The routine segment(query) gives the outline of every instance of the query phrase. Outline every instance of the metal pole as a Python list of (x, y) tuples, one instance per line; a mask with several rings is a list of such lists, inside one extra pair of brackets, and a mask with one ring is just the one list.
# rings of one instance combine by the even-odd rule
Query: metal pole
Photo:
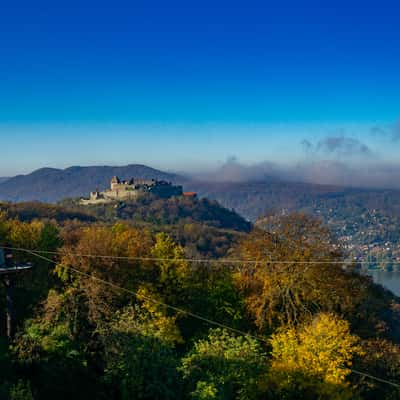
[(14, 300), (13, 302), (14, 283), (10, 276), (6, 276), (4, 279), (4, 283), (6, 290), (6, 318), (7, 336), (9, 340), (13, 338), (14, 332)]
[(16, 264), (13, 260), (13, 255), (10, 250), (5, 251), (0, 247), (0, 274), (3, 278), (3, 283), (5, 287), (6, 301), (6, 325), (7, 331), (6, 331), (8, 339), (11, 340), (14, 335), (15, 321), (14, 298), (14, 289), (16, 277), (17, 273), (25, 271), (31, 269), (32, 265), (28, 263), (26, 264)]

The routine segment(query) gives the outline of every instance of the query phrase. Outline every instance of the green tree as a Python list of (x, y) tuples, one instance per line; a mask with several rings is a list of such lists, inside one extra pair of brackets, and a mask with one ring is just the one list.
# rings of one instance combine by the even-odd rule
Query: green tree
[(129, 307), (117, 314), (107, 328), (101, 331), (101, 338), (104, 347), (105, 379), (109, 389), (109, 398), (127, 400), (175, 399), (179, 398), (180, 390), (180, 379), (177, 371), (178, 361), (173, 344), (180, 341), (180, 336), (174, 323), (174, 319), (136, 307)]
[[(147, 286), (145, 293), (149, 296), (169, 304), (214, 320), (232, 324), (236, 327), (240, 327), (244, 313), (244, 307), (242, 299), (233, 279), (230, 269), (225, 265), (214, 265), (210, 263), (189, 263), (184, 260), (185, 256), (184, 248), (173, 241), (171, 237), (162, 232), (156, 235), (156, 241), (152, 251), (153, 256), (161, 259), (155, 262), (159, 269), (157, 282)], [(195, 336), (200, 337), (209, 330), (209, 325), (201, 321), (192, 318), (184, 313), (178, 313), (177, 321), (186, 342)]]
[(167, 300), (176, 304), (177, 301), (176, 296), (181, 296), (183, 288), (190, 274), (188, 263), (184, 261), (185, 257), (184, 249), (179, 245), (175, 243), (171, 237), (164, 233), (158, 233), (155, 238), (155, 243), (152, 249), (152, 256), (158, 259), (155, 264), (159, 267), (158, 288)]
[(74, 288), (70, 288), (61, 294), (51, 290), (45, 302), (34, 319), (26, 321), (24, 330), (18, 334), (12, 347), (15, 363), (21, 376), (29, 380), (35, 392), (41, 400), (48, 400), (56, 398), (62, 400), (72, 399), (86, 399), (90, 394), (100, 399), (101, 389), (101, 382), (98, 378), (96, 384), (94, 378), (96, 367), (93, 360), (96, 348), (93, 343), (93, 327), (84, 322), (87, 318), (87, 311), (81, 308), (82, 302)]
[(235, 336), (224, 330), (216, 329), (210, 331), (208, 338), (197, 342), (192, 350), (183, 359), (180, 369), (192, 398), (197, 399), (218, 399), (222, 400), (235, 399), (244, 400), (257, 399), (261, 395), (264, 376), (267, 366), (267, 359), (258, 341), (244, 336)]
[(20, 381), (10, 389), (10, 400), (34, 400), (34, 398), (31, 390), (30, 385), (22, 381)]

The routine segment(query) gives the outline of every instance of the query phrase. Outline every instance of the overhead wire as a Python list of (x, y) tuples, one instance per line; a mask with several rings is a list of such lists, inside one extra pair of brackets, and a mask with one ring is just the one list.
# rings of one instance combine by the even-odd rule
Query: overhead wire
[[(92, 275), (68, 265), (63, 266), (74, 272), (119, 290), (137, 297), (162, 306), (180, 313), (202, 321), (214, 326), (220, 327), (235, 333), (264, 343), (269, 344), (269, 341), (259, 336), (253, 335), (238, 329), (234, 328), (222, 323), (210, 319), (182, 308), (170, 305), (166, 303), (130, 289), (128, 289)], [(365, 377), (378, 382), (387, 384), (400, 389), (400, 384), (363, 372), (351, 368), (347, 368), (354, 374)], [(52, 263), (58, 266), (58, 262), (39, 253), (34, 250), (19, 248), (1, 247), (0, 248), (6, 248), (27, 253)], [(51, 253), (60, 254), (56, 252), (48, 252)], [(167, 260), (171, 261), (171, 259), (162, 259)], [(69, 253), (68, 254), (73, 255), (73, 253)]]
[[(128, 289), (92, 275), (70, 266), (64, 265), (66, 268), (71, 270), (79, 274), (124, 292), (130, 294), (158, 305), (160, 305), (179, 313), (189, 316), (215, 326), (229, 330), (236, 333), (250, 338), (268, 343), (268, 341), (261, 337), (254, 335), (248, 333), (216, 321), (214, 321), (198, 314), (186, 310), (179, 307), (173, 306), (166, 303), (130, 289)], [(25, 252), (29, 253), (35, 256), (57, 265), (57, 262), (49, 258), (36, 253), (33, 251), (26, 249)]]
[[(340, 265), (347, 264), (375, 264), (377, 261), (369, 261), (343, 260), (339, 261), (333, 260), (278, 260), (274, 259), (270, 260), (262, 259), (255, 260), (224, 258), (177, 258), (172, 261), (178, 262), (201, 263), (235, 264), (253, 264), (261, 262), (271, 264), (336, 264)], [(72, 255), (78, 257), (87, 258), (110, 259), (132, 261), (171, 261), (171, 258), (134, 256), (119, 256), (95, 254), (78, 253), (59, 251), (50, 251), (35, 249), (32, 250), (35, 254), (64, 255)], [(15, 251), (26, 251), (27, 249), (16, 247), (0, 246), (0, 248)], [(384, 264), (388, 263), (393, 264), (400, 264), (400, 260), (398, 261), (379, 261), (380, 264)]]
[(358, 370), (350, 369), (352, 373), (368, 378), (379, 382), (387, 384), (400, 389), (400, 384), (384, 379), (371, 375), (370, 374), (359, 371)]

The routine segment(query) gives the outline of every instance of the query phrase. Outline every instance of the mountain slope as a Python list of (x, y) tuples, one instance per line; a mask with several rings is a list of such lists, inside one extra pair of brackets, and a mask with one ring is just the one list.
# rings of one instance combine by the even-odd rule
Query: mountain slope
[(189, 181), (181, 176), (164, 172), (142, 165), (129, 165), (120, 167), (104, 166), (82, 167), (71, 167), (63, 170), (51, 168), (45, 168), (35, 171), (30, 174), (17, 176), (0, 184), (0, 200), (13, 201), (29, 201), (56, 202), (63, 199), (85, 196), (97, 188), (102, 190), (107, 187), (112, 176), (117, 175), (123, 179), (134, 177), (161, 179), (183, 184), (185, 189), (196, 191), (199, 195), (218, 201), (223, 206), (236, 211), (250, 220), (254, 221), (261, 216), (272, 211), (304, 211), (320, 215), (331, 215), (331, 209), (342, 217), (347, 214), (353, 215), (366, 209), (371, 210), (375, 209), (389, 216), (400, 216), (400, 190), (362, 189), (349, 188), (336, 186), (279, 181), (223, 182), (211, 182)]
[(239, 213), (249, 219), (254, 221), (261, 216), (267, 213), (285, 210), (290, 211), (302, 211), (314, 214), (328, 214), (333, 210), (342, 215), (348, 214), (353, 215), (360, 210), (375, 209), (387, 215), (400, 216), (400, 190), (366, 189), (360, 189), (335, 186), (304, 183), (280, 182), (255, 182), (235, 183), (229, 182), (221, 183), (199, 182), (191, 182), (184, 187), (196, 191), (201, 195), (218, 201), (225, 207), (234, 209)]
[(89, 192), (97, 188), (103, 190), (109, 186), (110, 179), (115, 175), (123, 179), (134, 177), (146, 179), (151, 179), (151, 178), (176, 182), (184, 180), (180, 176), (163, 172), (143, 165), (132, 164), (132, 165), (118, 167), (102, 166), (81, 167), (76, 166), (65, 169), (43, 168), (35, 171), (27, 175), (20, 175), (10, 179), (0, 184), (0, 200), (13, 201), (32, 201), (55, 202), (65, 198), (88, 196)]
[[(59, 203), (59, 206), (63, 206), (65, 210), (73, 210), (81, 213), (95, 216), (97, 219), (111, 223), (117, 220), (124, 220), (137, 222), (139, 223), (144, 222), (151, 225), (159, 226), (189, 224), (201, 224), (219, 229), (232, 230), (239, 232), (249, 232), (252, 226), (248, 221), (234, 211), (225, 208), (217, 202), (202, 198), (180, 196), (168, 198), (158, 198), (151, 195), (138, 197), (136, 200), (127, 200), (117, 206), (112, 203), (108, 204), (84, 205), (73, 199), (68, 199)], [(21, 209), (24, 203), (19, 203), (14, 207)], [(56, 206), (47, 204), (47, 208)]]

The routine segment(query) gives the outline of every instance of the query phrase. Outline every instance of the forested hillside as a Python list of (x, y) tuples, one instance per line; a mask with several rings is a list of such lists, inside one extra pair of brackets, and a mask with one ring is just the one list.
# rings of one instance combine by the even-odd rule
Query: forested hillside
[(230, 183), (214, 184), (206, 183), (196, 184), (196, 188), (202, 193), (218, 201), (226, 207), (232, 207), (242, 215), (256, 222), (259, 226), (263, 226), (266, 217), (294, 212), (301, 212), (318, 217), (327, 224), (346, 250), (349, 257), (361, 261), (368, 261), (369, 268), (400, 269), (400, 191), (392, 190), (383, 190), (344, 188), (324, 185), (316, 185), (297, 183), (274, 183), (250, 182), (248, 183)]
[(128, 200), (121, 202), (116, 202), (109, 204), (89, 205), (80, 205), (79, 201), (73, 200), (60, 201), (60, 205), (64, 205), (84, 213), (88, 213), (96, 216), (106, 221), (112, 221), (116, 219), (121, 219), (139, 222), (143, 221), (157, 225), (166, 225), (185, 222), (193, 222), (202, 223), (219, 228), (232, 229), (239, 231), (249, 231), (252, 225), (233, 210), (229, 210), (223, 207), (216, 201), (211, 201), (205, 198), (201, 199), (182, 196), (173, 197), (166, 199), (158, 198), (151, 195), (144, 195), (135, 200)]
[(134, 201), (128, 201), (117, 203), (83, 206), (77, 200), (67, 200), (60, 203), (68, 209), (78, 213), (83, 213), (106, 223), (114, 223), (120, 219), (134, 225), (152, 229), (155, 232), (167, 232), (181, 244), (186, 246), (187, 251), (193, 256), (224, 256), (232, 244), (242, 234), (250, 231), (251, 224), (235, 212), (225, 208), (215, 201), (186, 197), (174, 197), (167, 199), (161, 199), (150, 195), (141, 197)]
[(55, 221), (59, 223), (76, 220), (83, 222), (92, 222), (96, 221), (96, 217), (87, 212), (87, 210), (78, 210), (73, 208), (37, 202), (24, 202), (18, 203), (4, 202), (0, 202), (0, 211), (6, 214), (9, 218), (16, 219), (24, 222), (27, 221), (32, 221), (37, 219), (49, 221)]
[(132, 177), (160, 179), (184, 184), (185, 190), (194, 190), (201, 196), (217, 200), (224, 206), (230, 209), (234, 209), (243, 216), (253, 221), (267, 213), (284, 209), (290, 211), (299, 211), (324, 212), (321, 206), (334, 209), (343, 216), (350, 216), (352, 208), (374, 209), (392, 215), (400, 216), (400, 190), (359, 189), (335, 186), (279, 181), (217, 182), (208, 182), (192, 181), (181, 176), (160, 171), (146, 166), (133, 164), (123, 167), (71, 167), (64, 170), (49, 168), (41, 169), (27, 175), (22, 175), (12, 178), (0, 184), (0, 200), (21, 201), (28, 201), (35, 200), (47, 202), (55, 202), (68, 198), (88, 196), (89, 192), (96, 189), (103, 190), (108, 187), (112, 176), (117, 175), (125, 180)]
[(96, 189), (103, 190), (107, 187), (108, 189), (111, 178), (116, 175), (124, 179), (129, 179), (133, 177), (145, 179), (155, 179), (171, 181), (184, 180), (176, 175), (160, 171), (143, 165), (134, 164), (120, 167), (103, 166), (85, 167), (76, 166), (65, 169), (46, 168), (40, 169), (26, 175), (21, 175), (11, 178), (4, 182), (0, 182), (0, 200), (13, 201), (32, 201), (55, 202), (65, 198), (88, 196), (89, 192)]
[(238, 183), (226, 182), (217, 183), (203, 182), (187, 182), (187, 187), (192, 188), (208, 198), (215, 199), (228, 208), (233, 208), (242, 215), (254, 221), (261, 216), (270, 213), (286, 210), (290, 212), (299, 211), (324, 214), (326, 210), (332, 209), (343, 217), (350, 217), (354, 215), (354, 208), (363, 209), (375, 209), (388, 215), (400, 216), (400, 190), (367, 189), (342, 187), (304, 183), (284, 182), (242, 182)]
[[(400, 190), (363, 189), (269, 180), (265, 181), (237, 182), (198, 182), (140, 165), (131, 165), (124, 167), (73, 167), (62, 170), (48, 168), (36, 171), (29, 175), (12, 178), (0, 184), (0, 199), (16, 201), (31, 200), (38, 200), (55, 203), (66, 198), (87, 197), (89, 193), (97, 188), (101, 190), (109, 186), (109, 181), (114, 174), (124, 178), (137, 177), (146, 178), (163, 179), (184, 185), (184, 190), (192, 190), (198, 192), (199, 196), (218, 201), (222, 206), (235, 211), (252, 222), (262, 219), (269, 215), (302, 212), (321, 218), (341, 241), (349, 256), (359, 261), (368, 260), (371, 267), (378, 268), (395, 269), (400, 267)], [(176, 200), (165, 203), (161, 202), (149, 204), (128, 205), (125, 209), (108, 207), (98, 207), (97, 215), (104, 219), (129, 217), (129, 219), (156, 224), (177, 224), (177, 220), (186, 222), (190, 219), (198, 222), (207, 218), (209, 227), (233, 229), (240, 228), (235, 225), (239, 220), (228, 226), (226, 221), (234, 221), (233, 215), (219, 216), (214, 223), (209, 222), (213, 215), (206, 215), (198, 209), (190, 216), (184, 214), (194, 210), (187, 210)], [(223, 223), (218, 218), (226, 218)], [(78, 212), (87, 212), (81, 208)], [(207, 212), (212, 212), (210, 206)]]
[[(346, 264), (331, 232), (317, 220), (302, 214), (280, 216), (272, 232), (254, 228), (234, 213), (206, 200), (175, 200), (161, 204), (155, 201), (106, 210), (90, 209), (85, 213), (68, 207), (33, 204), (30, 214), (27, 205), (3, 204), (0, 216), (0, 245), (20, 249), (12, 251), (13, 262), (33, 262), (33, 269), (18, 276), (14, 292), (16, 333), (12, 338), (6, 339), (4, 323), (0, 325), (2, 344), (0, 351), (0, 398), (13, 400), (94, 399), (120, 400), (187, 399), (259, 400), (270, 399), (397, 399), (400, 395), (398, 387), (371, 378), (371, 376), (394, 382), (400, 379), (400, 302), (394, 295), (355, 272), (353, 266)], [(218, 243), (210, 241), (202, 254), (198, 241), (208, 238), (206, 234), (215, 239), (226, 237), (222, 252), (208, 250)], [(5, 309), (5, 291), (0, 287), (0, 308)]]
[(83, 206), (76, 200), (66, 200), (57, 205), (36, 202), (14, 203), (6, 202), (0, 203), (0, 212), (4, 212), (9, 218), (17, 219), (23, 222), (30, 222), (36, 220), (60, 224), (64, 226), (79, 223), (85, 224), (96, 223), (113, 224), (117, 221), (123, 221), (131, 225), (145, 229), (150, 229), (153, 233), (166, 232), (181, 244), (185, 246), (187, 254), (196, 257), (212, 256), (219, 257), (225, 256), (233, 244), (237, 241), (239, 237), (251, 230), (251, 224), (242, 217), (231, 210), (226, 209), (216, 202), (205, 199), (178, 197), (167, 199), (160, 199), (150, 195), (142, 197), (135, 201), (87, 206)]

